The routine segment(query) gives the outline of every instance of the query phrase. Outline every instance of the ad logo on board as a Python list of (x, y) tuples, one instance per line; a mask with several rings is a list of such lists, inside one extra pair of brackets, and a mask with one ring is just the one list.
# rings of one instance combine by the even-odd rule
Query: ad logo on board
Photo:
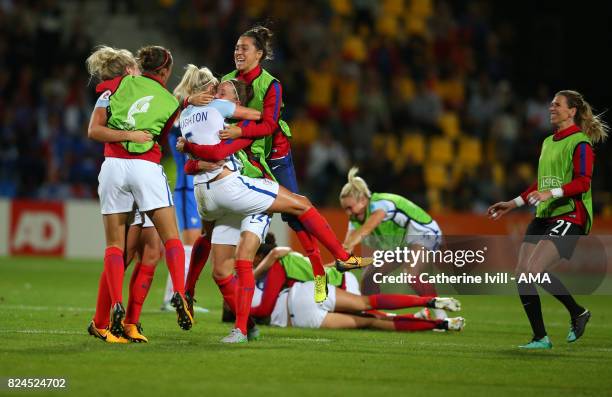
[(57, 202), (12, 201), (11, 208), (10, 251), (11, 255), (44, 255), (63, 256), (64, 254), (66, 237), (66, 226), (64, 214), (64, 203)]

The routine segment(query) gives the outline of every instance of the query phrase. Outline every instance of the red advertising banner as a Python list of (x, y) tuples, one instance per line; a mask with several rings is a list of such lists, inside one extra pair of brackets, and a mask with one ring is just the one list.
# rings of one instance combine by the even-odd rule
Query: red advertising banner
[(66, 225), (64, 211), (64, 204), (60, 202), (46, 202), (17, 200), (11, 202), (11, 217), (9, 239), (9, 249), (11, 255), (30, 255), (63, 256), (65, 251), (66, 239)]

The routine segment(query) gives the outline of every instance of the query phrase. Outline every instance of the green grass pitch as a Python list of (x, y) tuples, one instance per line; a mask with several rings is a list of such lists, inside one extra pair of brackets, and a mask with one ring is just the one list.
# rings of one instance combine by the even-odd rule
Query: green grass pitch
[[(93, 315), (101, 261), (73, 261), (42, 258), (0, 258), (0, 377), (61, 377), (69, 379), (66, 391), (37, 391), (36, 395), (118, 396), (182, 395), (186, 396), (359, 395), (418, 396), (509, 396), (612, 395), (612, 300), (610, 296), (579, 297), (579, 301), (591, 309), (593, 316), (584, 337), (575, 344), (564, 343), (569, 321), (564, 308), (548, 296), (543, 299), (544, 315), (554, 347), (551, 351), (519, 351), (516, 346), (527, 341), (531, 333), (517, 297), (461, 296), (467, 328), (462, 333), (398, 333), (363, 330), (338, 331), (262, 328), (263, 339), (247, 345), (225, 346), (218, 342), (232, 326), (220, 322), (220, 295), (211, 280), (209, 265), (202, 276), (199, 288), (199, 304), (211, 309), (211, 313), (198, 315), (194, 328), (189, 333), (178, 329), (174, 313), (159, 312), (167, 271), (161, 263), (141, 318), (149, 344), (108, 345), (87, 335), (86, 328)], [(24, 395), (1, 385), (0, 395)]]

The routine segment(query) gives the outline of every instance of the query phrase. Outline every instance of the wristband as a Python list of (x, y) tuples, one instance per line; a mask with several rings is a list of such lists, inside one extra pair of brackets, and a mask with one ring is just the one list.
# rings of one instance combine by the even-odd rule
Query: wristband
[(552, 194), (552, 197), (557, 198), (563, 197), (563, 195), (564, 193), (562, 188), (554, 188), (550, 190)]
[(514, 199), (513, 200), (517, 208), (522, 206), (525, 205), (525, 201), (524, 200), (521, 196), (518, 196)]

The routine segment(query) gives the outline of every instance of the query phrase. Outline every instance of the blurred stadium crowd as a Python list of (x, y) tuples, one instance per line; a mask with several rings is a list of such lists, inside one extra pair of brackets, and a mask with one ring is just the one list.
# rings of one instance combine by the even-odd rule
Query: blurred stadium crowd
[[(337, 206), (337, 194), (351, 165), (358, 164), (373, 190), (402, 194), (433, 211), (450, 210), (481, 211), (493, 202), (514, 197), (534, 180), (540, 142), (549, 131), (548, 106), (554, 92), (544, 84), (531, 88), (528, 98), (517, 93), (515, 68), (518, 61), (508, 49), (517, 45), (512, 25), (492, 16), (490, 1), (380, 0), (281, 1), (263, 0), (237, 1), (160, 0), (156, 2), (132, 1), (109, 1), (109, 13), (131, 14), (138, 23), (147, 22), (173, 38), (191, 63), (207, 66), (220, 75), (233, 69), (233, 47), (239, 34), (258, 22), (265, 22), (275, 33), (275, 59), (265, 66), (283, 82), (284, 116), (293, 130), (293, 153), (301, 189), (320, 205)], [(103, 159), (101, 146), (86, 139), (86, 125), (95, 99), (83, 62), (96, 43), (95, 32), (87, 31), (87, 19), (96, 15), (82, 15), (66, 25), (61, 1), (0, 1), (0, 196), (56, 199), (96, 197), (97, 172)], [(610, 180), (606, 181), (604, 168), (598, 168), (593, 181), (596, 212), (610, 213)], [(183, 65), (175, 65), (175, 84)]]

